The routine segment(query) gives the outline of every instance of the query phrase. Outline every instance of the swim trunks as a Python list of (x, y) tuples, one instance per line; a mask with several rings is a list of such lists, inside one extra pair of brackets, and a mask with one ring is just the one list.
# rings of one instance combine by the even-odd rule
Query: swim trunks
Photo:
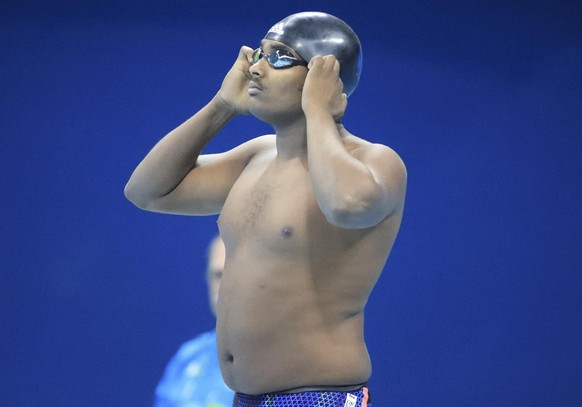
[(236, 392), (233, 403), (233, 407), (370, 407), (368, 390), (365, 386), (357, 390), (344, 392), (342, 391), (308, 391), (296, 393), (274, 393), (258, 395), (248, 395)]

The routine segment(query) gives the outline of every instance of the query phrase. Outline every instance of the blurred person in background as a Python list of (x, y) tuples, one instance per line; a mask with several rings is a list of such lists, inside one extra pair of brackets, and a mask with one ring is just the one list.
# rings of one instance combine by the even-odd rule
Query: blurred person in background
[[(216, 342), (216, 331), (213, 329), (198, 336), (184, 343), (169, 362), (159, 383), (156, 390), (154, 407), (228, 407), (232, 405), (234, 393), (225, 385), (221, 375), (218, 358)], [(217, 235), (209, 244), (207, 258), (206, 277), (210, 309), (215, 317), (219, 289), (225, 262), (225, 250), (223, 240)]]

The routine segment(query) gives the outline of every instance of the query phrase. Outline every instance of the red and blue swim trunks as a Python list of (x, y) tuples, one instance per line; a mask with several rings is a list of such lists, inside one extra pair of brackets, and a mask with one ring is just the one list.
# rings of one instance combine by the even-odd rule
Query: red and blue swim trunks
[(233, 403), (233, 407), (371, 407), (368, 390), (365, 386), (352, 391), (329, 391), (325, 390), (309, 391), (305, 391), (294, 393), (273, 393), (257, 395), (248, 395), (240, 393), (235, 394)]

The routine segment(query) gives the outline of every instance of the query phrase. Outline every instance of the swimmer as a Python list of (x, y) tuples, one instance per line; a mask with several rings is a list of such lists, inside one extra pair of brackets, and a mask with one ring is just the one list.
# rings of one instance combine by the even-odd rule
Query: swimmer
[[(370, 398), (366, 384), (371, 374), (371, 363), (364, 339), (364, 309), (396, 239), (404, 208), (407, 170), (399, 156), (391, 148), (354, 135), (342, 125), (348, 97), (357, 87), (362, 65), (362, 50), (358, 37), (345, 22), (334, 16), (316, 11), (290, 15), (274, 25), (255, 48), (244, 46), (215, 96), (199, 111), (160, 140), (136, 168), (125, 188), (126, 197), (141, 209), (171, 214), (198, 215), (220, 214), (218, 223), (227, 253), (217, 310), (217, 343), (222, 375), (227, 385), (236, 392), (234, 406), (292, 405), (369, 406)], [(271, 125), (275, 133), (254, 138), (224, 153), (204, 154), (203, 149), (233, 117), (247, 113)]]

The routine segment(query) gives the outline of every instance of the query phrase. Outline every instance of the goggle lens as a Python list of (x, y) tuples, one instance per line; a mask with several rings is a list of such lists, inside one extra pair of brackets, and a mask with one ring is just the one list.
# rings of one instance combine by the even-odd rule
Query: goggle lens
[(292, 55), (292, 53), (286, 50), (280, 49), (275, 50), (269, 54), (265, 54), (261, 48), (257, 48), (252, 55), (252, 63), (255, 64), (259, 62), (261, 58), (265, 57), (270, 66), (276, 69), (281, 69), (299, 65), (303, 66), (307, 66), (307, 62), (301, 60)]

